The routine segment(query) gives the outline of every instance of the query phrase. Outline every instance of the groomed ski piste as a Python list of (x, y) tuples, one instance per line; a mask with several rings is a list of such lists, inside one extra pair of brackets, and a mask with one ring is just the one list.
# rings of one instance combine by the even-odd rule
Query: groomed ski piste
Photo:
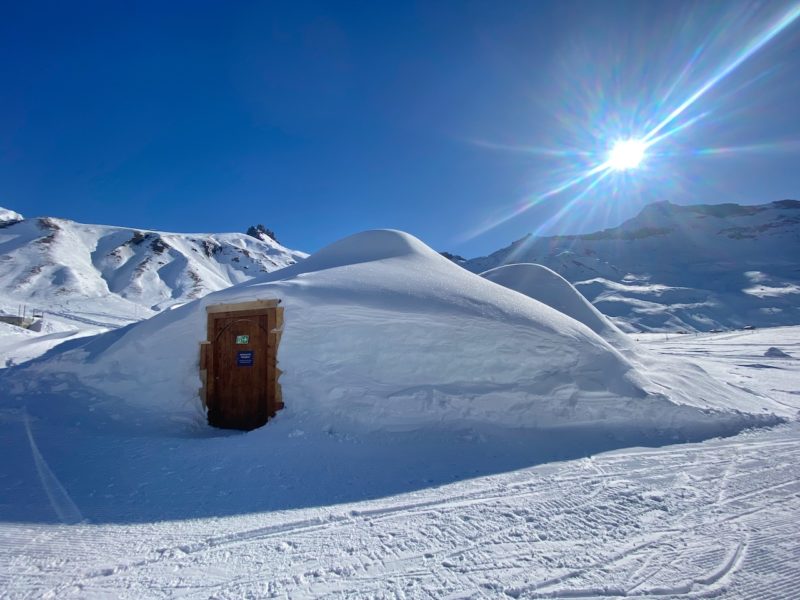
[[(342, 240), (297, 264), (207, 296), (144, 321), (94, 337), (68, 341), (36, 359), (0, 372), (2, 451), (9, 458), (0, 472), (0, 586), (9, 597), (564, 597), (664, 596), (791, 597), (800, 587), (798, 574), (800, 483), (798, 328), (697, 336), (632, 336), (621, 333), (554, 272), (534, 265), (503, 267), (480, 276), (463, 270), (406, 233), (374, 230)], [(265, 427), (246, 433), (208, 428), (198, 396), (198, 345), (205, 337), (205, 306), (254, 299), (281, 299), (286, 321), (278, 355), (285, 408)]]

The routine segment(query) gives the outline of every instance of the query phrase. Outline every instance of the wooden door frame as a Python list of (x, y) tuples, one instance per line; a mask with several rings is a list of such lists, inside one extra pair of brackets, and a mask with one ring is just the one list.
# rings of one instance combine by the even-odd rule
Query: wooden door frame
[(267, 394), (272, 400), (272, 406), (268, 413), (268, 419), (274, 416), (275, 412), (283, 408), (282, 394), (279, 379), (282, 372), (277, 365), (277, 352), (284, 325), (283, 310), (280, 299), (267, 299), (246, 301), (236, 303), (216, 304), (206, 306), (207, 319), (206, 326), (206, 340), (200, 342), (199, 371), (201, 382), (201, 386), (198, 391), (204, 409), (208, 410), (208, 402), (209, 394), (213, 392), (213, 383), (209, 381), (208, 372), (212, 370), (214, 353), (213, 340), (208, 340), (214, 330), (215, 323), (217, 319), (267, 315), (272, 312), (274, 319), (275, 327), (270, 331), (266, 332), (268, 337), (268, 362), (274, 367), (268, 370)]

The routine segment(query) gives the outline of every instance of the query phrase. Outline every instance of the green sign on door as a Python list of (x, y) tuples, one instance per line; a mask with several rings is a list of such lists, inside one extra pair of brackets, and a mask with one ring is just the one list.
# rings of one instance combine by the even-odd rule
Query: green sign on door
[(239, 345), (245, 345), (249, 343), (249, 335), (237, 335), (236, 338), (236, 344)]

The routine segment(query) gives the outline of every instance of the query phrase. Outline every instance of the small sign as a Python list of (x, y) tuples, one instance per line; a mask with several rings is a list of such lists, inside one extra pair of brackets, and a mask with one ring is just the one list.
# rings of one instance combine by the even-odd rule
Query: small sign
[(237, 366), (244, 366), (248, 367), (253, 366), (254, 362), (254, 351), (237, 351)]
[(237, 335), (236, 338), (236, 342), (234, 342), (238, 345), (247, 345), (249, 342), (249, 335)]

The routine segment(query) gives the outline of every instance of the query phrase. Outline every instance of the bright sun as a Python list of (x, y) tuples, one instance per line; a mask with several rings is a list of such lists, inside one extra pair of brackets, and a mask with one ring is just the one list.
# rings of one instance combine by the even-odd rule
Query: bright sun
[(610, 152), (607, 163), (610, 168), (619, 171), (633, 169), (638, 167), (642, 161), (645, 155), (646, 146), (645, 142), (635, 139), (617, 141)]

